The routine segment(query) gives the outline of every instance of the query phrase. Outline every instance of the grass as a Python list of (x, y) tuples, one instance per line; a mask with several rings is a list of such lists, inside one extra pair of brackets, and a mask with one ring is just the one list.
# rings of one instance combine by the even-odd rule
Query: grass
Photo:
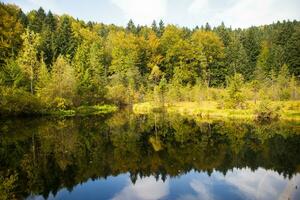
[[(166, 103), (165, 108), (166, 112), (171, 113), (176, 113), (187, 116), (195, 116), (203, 118), (218, 118), (247, 119), (251, 120), (255, 118), (254, 110), (256, 106), (259, 102), (256, 103), (252, 102), (247, 102), (249, 108), (245, 109), (219, 109), (217, 105), (219, 104), (215, 101), (205, 101), (201, 102), (188, 102)], [(279, 106), (281, 109), (281, 119), (288, 120), (293, 120), (300, 121), (300, 101), (275, 101), (270, 103)], [(154, 102), (144, 102), (146, 103), (141, 103), (133, 105), (133, 111), (137, 114), (146, 114), (154, 112), (158, 110), (162, 110), (160, 105)]]
[(118, 107), (114, 105), (110, 105), (104, 104), (106, 105), (101, 105), (85, 106), (81, 106), (74, 109), (64, 110), (60, 110), (50, 111), (42, 114), (48, 115), (63, 116), (84, 116), (97, 115), (106, 114), (114, 112), (118, 110)]

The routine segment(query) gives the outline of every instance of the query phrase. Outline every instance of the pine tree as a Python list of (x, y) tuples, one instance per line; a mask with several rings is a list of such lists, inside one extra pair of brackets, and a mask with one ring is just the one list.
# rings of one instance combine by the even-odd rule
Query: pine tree
[(296, 77), (300, 77), (300, 28), (299, 28), (295, 30), (295, 31), (289, 39), (287, 44), (286, 47), (286, 54), (287, 64), (288, 64), (290, 68), (290, 72), (296, 76)]
[(71, 57), (69, 58), (73, 58), (74, 54), (75, 54), (77, 45), (77, 41), (75, 37), (72, 29), (71, 24), (69, 17), (65, 16), (60, 20), (62, 20), (58, 28), (55, 36), (54, 51), (54, 58), (55, 58), (60, 55), (67, 56), (67, 55)]
[(132, 33), (135, 34), (137, 33), (137, 29), (132, 19), (130, 19), (127, 25), (126, 29), (127, 31)]
[(161, 37), (163, 35), (165, 28), (164, 23), (161, 19), (159, 22), (158, 35), (158, 37)]

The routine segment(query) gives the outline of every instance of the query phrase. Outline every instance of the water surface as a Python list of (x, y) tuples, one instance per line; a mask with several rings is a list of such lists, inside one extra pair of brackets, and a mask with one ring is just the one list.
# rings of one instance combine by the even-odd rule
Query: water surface
[(133, 199), (190, 199), (300, 199), (300, 125), (293, 122), (279, 122), (268, 124), (260, 124), (241, 121), (221, 121), (194, 119), (185, 118), (175, 115), (158, 114), (146, 116), (142, 115), (137, 116), (128, 111), (122, 111), (109, 116), (97, 117), (3, 119), (0, 123), (0, 175), (5, 178), (12, 174), (18, 178), (13, 184), (11, 192), (19, 199)]

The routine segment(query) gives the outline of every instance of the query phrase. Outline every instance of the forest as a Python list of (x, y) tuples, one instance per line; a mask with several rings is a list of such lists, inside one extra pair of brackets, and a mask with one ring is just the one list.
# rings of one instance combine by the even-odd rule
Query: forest
[(112, 105), (121, 106), (150, 102), (154, 105), (173, 105), (177, 102), (215, 102), (216, 108), (221, 109), (237, 109), (244, 110), (259, 107), (261, 116), (273, 117), (275, 111), (285, 105), (285, 109), (294, 110), (291, 114), (299, 117), (300, 103), (300, 88), (299, 84), (300, 74), (300, 21), (279, 21), (269, 25), (255, 26), (245, 29), (226, 27), (223, 23), (216, 27), (211, 27), (208, 23), (199, 27), (190, 28), (153, 21), (151, 26), (135, 25), (131, 19), (126, 27), (80, 20), (67, 15), (58, 16), (50, 11), (46, 12), (43, 8), (25, 13), (16, 5), (0, 3), (0, 115), (29, 115), (76, 109), (104, 109), (115, 110)]

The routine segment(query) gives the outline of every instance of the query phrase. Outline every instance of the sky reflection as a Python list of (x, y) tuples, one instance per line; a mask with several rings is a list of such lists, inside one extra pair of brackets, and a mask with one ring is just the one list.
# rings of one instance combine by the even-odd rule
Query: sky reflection
[[(266, 200), (270, 199), (288, 199), (295, 200), (300, 198), (300, 174), (295, 175), (290, 179), (286, 178), (274, 171), (260, 168), (254, 171), (248, 168), (240, 169), (235, 168), (231, 171), (228, 171), (225, 176), (218, 171), (214, 171), (210, 176), (204, 172), (198, 172), (192, 171), (186, 174), (176, 177), (168, 178), (164, 181), (160, 179), (156, 180), (154, 176), (138, 178), (135, 183), (131, 182), (129, 174), (124, 174), (106, 179), (90, 180), (82, 184), (78, 184), (71, 192), (66, 189), (61, 190), (55, 195), (50, 195), (47, 199), (100, 199), (123, 200), (145, 200), (166, 199), (189, 200), (207, 200), (230, 199), (262, 199)], [(27, 199), (43, 199), (43, 196), (32, 196)]]

